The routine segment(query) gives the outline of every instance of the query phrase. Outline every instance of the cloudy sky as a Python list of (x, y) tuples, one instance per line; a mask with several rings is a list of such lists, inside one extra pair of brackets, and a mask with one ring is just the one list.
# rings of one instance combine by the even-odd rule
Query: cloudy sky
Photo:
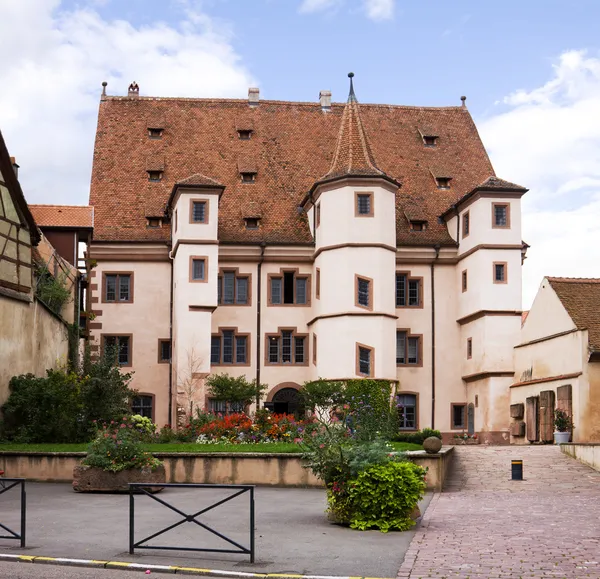
[(337, 102), (347, 95), (347, 71), (354, 70), (359, 101), (430, 106), (458, 105), (464, 93), (498, 175), (531, 189), (524, 199), (523, 237), (531, 246), (524, 268), (524, 306), (529, 307), (543, 275), (600, 277), (600, 42), (596, 26), (600, 18), (600, 3), (595, 0), (506, 0), (491, 3), (476, 0), (217, 0), (0, 0), (0, 129), (21, 167), (21, 180), (30, 203), (87, 203), (98, 101), (103, 79), (108, 82), (108, 94), (125, 94), (128, 83), (136, 79), (144, 96), (246, 97), (248, 86), (260, 86), (261, 97), (288, 100), (316, 100), (320, 89), (331, 89)]

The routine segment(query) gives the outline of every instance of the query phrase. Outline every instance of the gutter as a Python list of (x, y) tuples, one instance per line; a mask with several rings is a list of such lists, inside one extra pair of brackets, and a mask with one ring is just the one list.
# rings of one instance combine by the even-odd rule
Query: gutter
[(172, 428), (173, 393), (173, 367), (172, 363), (173, 353), (173, 297), (174, 267), (174, 261), (171, 253), (169, 250), (169, 257), (171, 261), (170, 283), (169, 330), (169, 338), (171, 346), (171, 355), (169, 361), (169, 392), (168, 415), (168, 426)]
[[(262, 281), (261, 276), (262, 264), (264, 260), (264, 255), (266, 244), (263, 240), (260, 245), (261, 249), (260, 258), (257, 267), (257, 307), (256, 334), (257, 338), (256, 341), (257, 345), (256, 350), (256, 382), (257, 388), (260, 384), (261, 372), (261, 305)], [(257, 390), (256, 399), (256, 410), (258, 410), (260, 406), (260, 394)]]
[(436, 360), (435, 356), (436, 352), (435, 316), (435, 261), (439, 258), (440, 246), (435, 244), (435, 259), (430, 263), (431, 273), (431, 299), (432, 303), (431, 318), (431, 333), (432, 337), (431, 354), (431, 363), (432, 367), (431, 376), (431, 396), (432, 400), (431, 415), (431, 428), (435, 430), (435, 405), (436, 383)]

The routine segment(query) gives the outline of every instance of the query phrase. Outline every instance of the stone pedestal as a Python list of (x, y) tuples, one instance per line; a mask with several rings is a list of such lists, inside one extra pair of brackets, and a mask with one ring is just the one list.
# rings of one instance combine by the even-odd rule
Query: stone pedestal
[(162, 465), (153, 470), (148, 468), (142, 469), (130, 469), (114, 473), (97, 468), (84, 465), (79, 465), (74, 467), (73, 472), (73, 490), (77, 492), (99, 492), (116, 493), (129, 492), (129, 488), (128, 483), (149, 483), (147, 487), (143, 487), (149, 492), (155, 493), (161, 491), (163, 487), (153, 487), (152, 483), (166, 483), (166, 475), (164, 466)]

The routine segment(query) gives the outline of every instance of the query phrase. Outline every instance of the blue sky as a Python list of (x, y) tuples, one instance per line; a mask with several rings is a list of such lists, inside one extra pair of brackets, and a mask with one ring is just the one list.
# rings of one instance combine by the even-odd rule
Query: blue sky
[(464, 95), (498, 175), (530, 188), (523, 201), (523, 238), (532, 245), (523, 269), (524, 306), (529, 307), (543, 276), (600, 277), (600, 105), (600, 2), (593, 0), (140, 0), (0, 0), (0, 129), (21, 166), (20, 177), (29, 202), (87, 204), (101, 81), (108, 81), (108, 94), (126, 94), (128, 83), (137, 79), (142, 95), (246, 98), (248, 86), (259, 86), (262, 98), (316, 102), (320, 89), (332, 90), (334, 101), (344, 101), (348, 93), (347, 72), (354, 71), (358, 101), (427, 106), (459, 105)]

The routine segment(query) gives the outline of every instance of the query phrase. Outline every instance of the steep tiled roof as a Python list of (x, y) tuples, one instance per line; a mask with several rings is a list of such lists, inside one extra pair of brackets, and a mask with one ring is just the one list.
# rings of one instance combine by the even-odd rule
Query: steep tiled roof
[(578, 329), (587, 329), (590, 349), (600, 350), (600, 279), (592, 278), (568, 278), (548, 277), (547, 279)]
[(58, 227), (78, 229), (79, 228), (92, 228), (94, 224), (94, 208), (90, 206), (49, 205), (40, 205), (30, 204), (29, 207), (33, 215), (36, 222), (40, 228), (49, 227)]
[[(314, 183), (330, 171), (346, 104), (335, 104), (325, 113), (319, 103), (264, 101), (251, 108), (247, 100), (123, 97), (108, 97), (100, 103), (89, 204), (95, 207), (95, 240), (168, 240), (169, 228), (146, 228), (145, 208), (149, 198), (166, 203), (176, 182), (199, 172), (221, 183), (225, 188), (219, 204), (219, 240), (226, 242), (312, 243), (307, 217), (296, 209)], [(438, 223), (437, 217), (460, 198), (494, 173), (468, 110), (462, 107), (429, 108), (360, 104), (360, 117), (375, 167), (403, 184), (397, 193), (398, 210), (396, 215), (398, 243), (411, 245), (454, 244), (444, 224)], [(401, 208), (417, 196), (429, 223), (425, 231), (412, 232)], [(239, 209), (251, 201), (258, 202), (262, 212), (260, 230), (247, 230)], [(438, 190), (429, 166), (443, 166), (452, 178), (450, 190)], [(252, 159), (257, 171), (255, 183), (242, 183), (238, 166), (240, 159)], [(146, 159), (164, 158), (164, 172), (160, 181), (148, 182)], [(418, 128), (423, 126), (435, 126), (438, 139), (436, 147), (425, 147)], [(148, 118), (164, 118), (163, 138), (151, 139), (148, 135)], [(253, 129), (250, 140), (239, 139), (236, 127), (244, 125)]]

